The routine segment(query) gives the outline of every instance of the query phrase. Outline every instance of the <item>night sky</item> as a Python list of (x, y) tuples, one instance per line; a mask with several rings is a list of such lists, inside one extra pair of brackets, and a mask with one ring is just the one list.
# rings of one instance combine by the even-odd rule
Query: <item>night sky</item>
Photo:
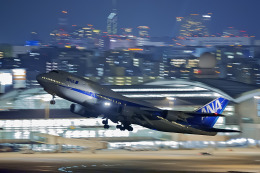
[[(151, 28), (150, 33), (151, 36), (173, 36), (176, 31), (175, 17), (186, 16), (193, 13), (205, 14), (210, 12), (213, 13), (210, 28), (210, 33), (221, 33), (226, 28), (232, 26), (240, 30), (246, 30), (249, 35), (255, 35), (259, 40), (260, 36), (260, 25), (259, 21), (260, 13), (260, 0), (117, 0), (118, 22), (119, 28), (126, 27), (136, 28), (137, 26), (146, 25)], [(69, 25), (75, 24), (81, 26), (88, 24), (93, 24), (96, 29), (100, 29), (106, 32), (106, 20), (113, 7), (112, 0), (0, 0), (0, 19), (1, 23), (0, 28), (0, 43), (9, 43), (19, 45), (23, 45), (25, 41), (30, 39), (30, 32), (34, 31), (38, 32), (41, 40), (45, 41), (49, 41), (49, 33), (54, 30), (57, 26), (59, 14), (62, 10), (67, 10), (69, 14)]]

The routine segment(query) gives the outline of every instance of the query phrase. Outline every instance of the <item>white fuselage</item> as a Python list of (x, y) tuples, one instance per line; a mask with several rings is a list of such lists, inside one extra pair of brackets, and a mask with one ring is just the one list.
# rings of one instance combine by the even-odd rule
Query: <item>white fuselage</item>
[[(163, 111), (159, 109), (146, 102), (140, 101), (125, 97), (92, 81), (71, 74), (63, 71), (55, 71), (37, 76), (38, 82), (43, 86), (44, 90), (53, 95), (56, 95), (60, 97), (88, 108), (92, 108), (98, 112), (105, 115), (107, 114), (107, 118), (108, 118), (115, 122), (122, 121), (127, 121), (132, 124), (137, 124), (151, 129), (168, 132), (185, 133), (208, 135), (215, 135), (217, 132), (210, 132), (204, 131), (184, 125), (156, 116), (151, 116), (147, 110), (158, 111)], [(112, 108), (105, 108), (109, 105)], [(120, 112), (116, 112), (120, 109), (121, 106)]]

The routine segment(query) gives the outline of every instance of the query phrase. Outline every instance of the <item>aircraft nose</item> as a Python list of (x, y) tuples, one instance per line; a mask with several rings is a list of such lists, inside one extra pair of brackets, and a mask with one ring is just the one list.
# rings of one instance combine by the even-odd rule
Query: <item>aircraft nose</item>
[(42, 85), (42, 82), (43, 78), (42, 80), (43, 75), (41, 74), (40, 74), (36, 76), (36, 81), (37, 79), (38, 83)]

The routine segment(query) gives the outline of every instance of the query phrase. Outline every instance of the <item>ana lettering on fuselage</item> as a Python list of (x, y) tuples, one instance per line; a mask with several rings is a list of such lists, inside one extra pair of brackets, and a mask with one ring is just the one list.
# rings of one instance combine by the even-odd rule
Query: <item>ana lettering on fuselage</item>
[(79, 82), (75, 80), (68, 78), (67, 77), (67, 81), (71, 83), (78, 84)]

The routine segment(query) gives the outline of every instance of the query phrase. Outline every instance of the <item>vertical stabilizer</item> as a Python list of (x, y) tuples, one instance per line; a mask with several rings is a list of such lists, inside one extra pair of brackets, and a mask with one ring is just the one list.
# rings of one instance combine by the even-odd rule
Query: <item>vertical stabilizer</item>
[(220, 97), (203, 106), (195, 111), (195, 112), (202, 113), (216, 113), (216, 117), (201, 117), (203, 118), (196, 117), (193, 121), (196, 119), (196, 124), (200, 124), (207, 127), (213, 127), (217, 121), (219, 117), (217, 114), (221, 114), (224, 110), (229, 102), (230, 101), (224, 98)]

